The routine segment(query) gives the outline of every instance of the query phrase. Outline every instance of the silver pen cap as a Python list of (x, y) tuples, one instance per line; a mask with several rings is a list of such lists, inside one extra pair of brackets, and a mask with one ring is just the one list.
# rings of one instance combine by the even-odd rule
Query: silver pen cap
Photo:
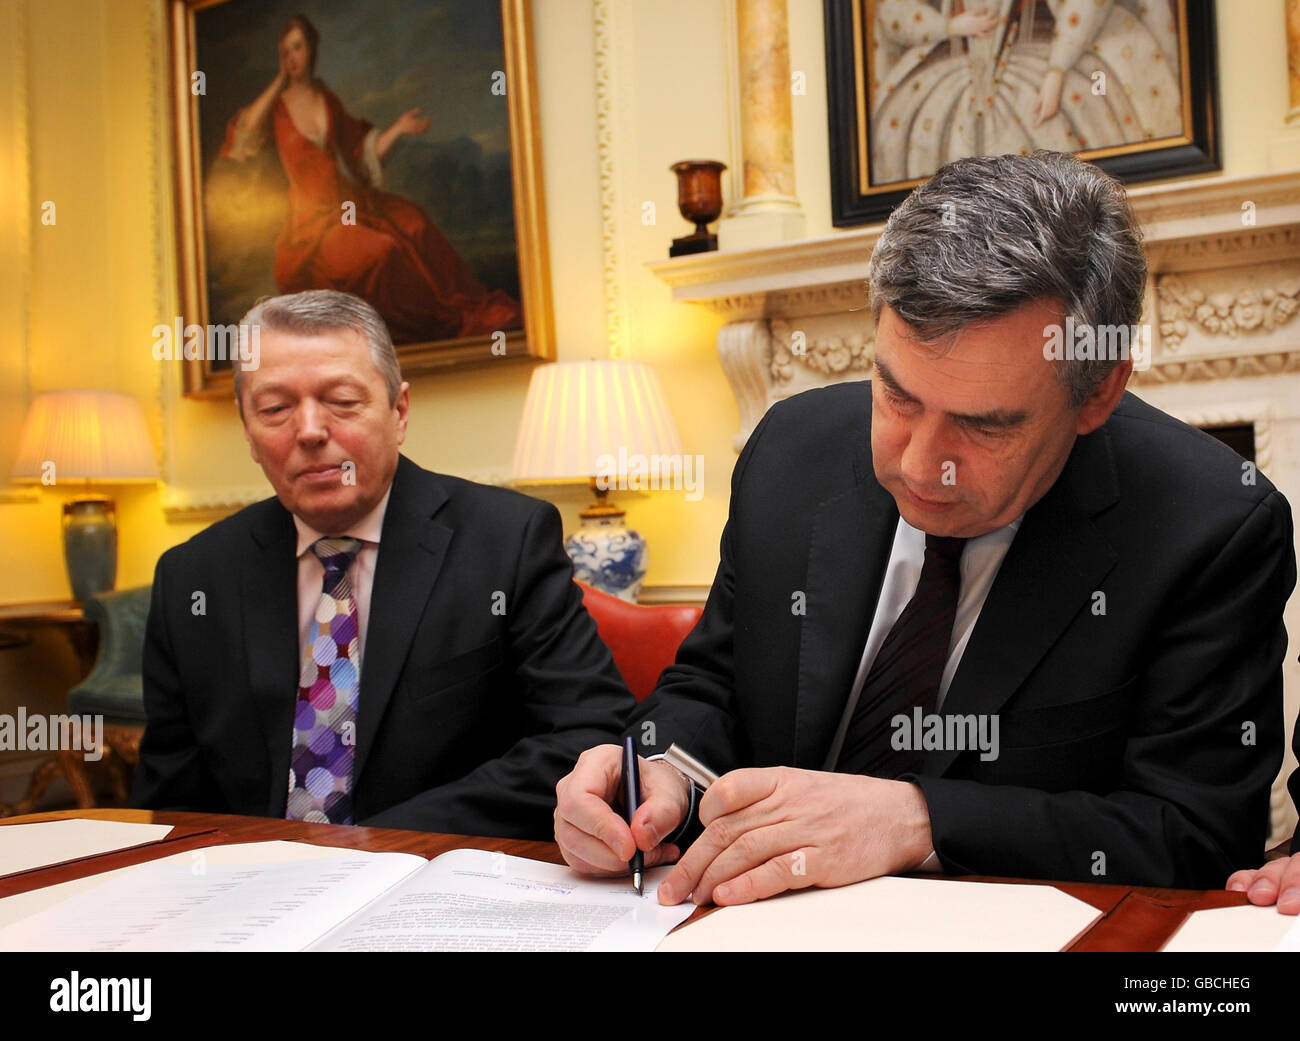
[(690, 779), (702, 789), (706, 789), (713, 783), (717, 781), (719, 776), (676, 744), (672, 744), (664, 755), (664, 760)]

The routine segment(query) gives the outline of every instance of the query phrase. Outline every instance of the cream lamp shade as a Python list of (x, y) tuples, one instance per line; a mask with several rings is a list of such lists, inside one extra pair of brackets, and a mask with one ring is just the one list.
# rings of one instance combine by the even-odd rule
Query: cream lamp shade
[(548, 364), (534, 369), (517, 438), (512, 470), (515, 482), (587, 481), (602, 473), (612, 476), (628, 466), (627, 460), (666, 455), (680, 458), (683, 448), (654, 370), (643, 363), (611, 360)]
[(20, 436), (17, 454), (11, 472), (14, 482), (49, 481), (47, 464), (53, 464), (53, 480), (59, 484), (71, 481), (90, 481), (113, 484), (157, 480), (158, 468), (153, 446), (138, 402), (128, 394), (102, 391), (71, 390), (41, 394), (33, 400)]

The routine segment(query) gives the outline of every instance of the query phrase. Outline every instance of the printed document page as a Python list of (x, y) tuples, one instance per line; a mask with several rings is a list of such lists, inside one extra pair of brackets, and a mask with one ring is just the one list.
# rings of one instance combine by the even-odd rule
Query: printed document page
[(645, 896), (637, 897), (629, 879), (586, 880), (567, 867), (478, 850), (451, 851), (430, 862), (411, 854), (366, 852), (285, 842), (216, 845), (0, 901), (0, 950), (157, 951), (206, 950), (650, 950), (695, 908), (659, 908), (655, 887), (668, 868), (647, 872)]
[(405, 854), (349, 851), (350, 855), (279, 863), (221, 864), (175, 857), (122, 870), (113, 880), (0, 928), (0, 950), (116, 952), (121, 951), (295, 951), (304, 948), (344, 916), (360, 908), (427, 863), (422, 857)]
[(657, 900), (657, 885), (670, 868), (653, 869), (645, 874), (644, 896), (637, 896), (628, 877), (596, 880), (582, 877), (567, 867), (478, 850), (456, 850), (442, 855), (379, 901), (331, 933), (311, 949), (335, 951), (649, 951), (694, 910), (694, 906), (661, 907)]

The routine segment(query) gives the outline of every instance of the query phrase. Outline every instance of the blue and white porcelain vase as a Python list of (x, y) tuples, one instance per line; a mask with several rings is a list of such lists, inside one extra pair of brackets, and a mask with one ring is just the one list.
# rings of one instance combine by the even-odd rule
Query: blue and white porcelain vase
[(601, 591), (635, 603), (645, 577), (647, 556), (645, 539), (637, 532), (624, 526), (625, 510), (604, 502), (602, 494), (601, 501), (581, 513), (581, 527), (565, 540), (565, 548), (574, 565), (576, 578)]

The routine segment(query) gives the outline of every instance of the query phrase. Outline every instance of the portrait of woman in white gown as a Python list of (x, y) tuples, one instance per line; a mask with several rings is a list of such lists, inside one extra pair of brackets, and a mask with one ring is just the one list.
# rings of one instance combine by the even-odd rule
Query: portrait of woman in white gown
[(1176, 137), (1185, 131), (1177, 0), (935, 0), (877, 0), (868, 7), (870, 183), (878, 185), (921, 180), (952, 159), (975, 154), (1028, 153), (1037, 148), (1083, 153)]

